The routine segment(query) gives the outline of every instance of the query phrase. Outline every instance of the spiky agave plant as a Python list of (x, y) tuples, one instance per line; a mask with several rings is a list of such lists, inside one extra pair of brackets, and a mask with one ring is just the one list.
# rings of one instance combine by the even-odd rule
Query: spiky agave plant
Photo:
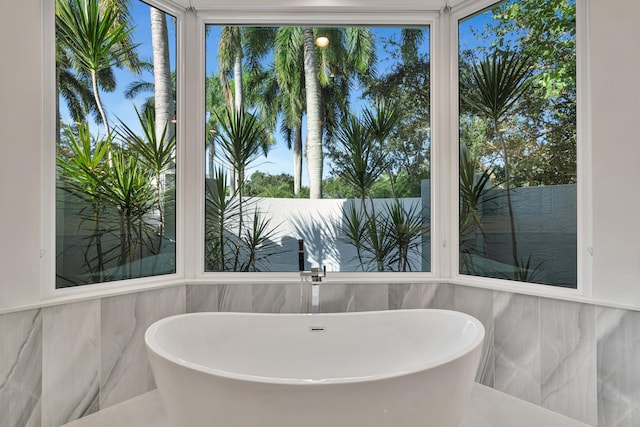
[(502, 126), (504, 121), (511, 112), (518, 101), (532, 86), (531, 79), (533, 68), (530, 57), (517, 51), (511, 52), (504, 52), (497, 49), (478, 62), (472, 65), (469, 71), (461, 75), (460, 90), (463, 107), (476, 114), (489, 120), (493, 131), (493, 136), (501, 146), (505, 173), (505, 187), (510, 224), (514, 280), (518, 280), (518, 267), (520, 260), (518, 253), (515, 221), (511, 199), (510, 176), (510, 154)]

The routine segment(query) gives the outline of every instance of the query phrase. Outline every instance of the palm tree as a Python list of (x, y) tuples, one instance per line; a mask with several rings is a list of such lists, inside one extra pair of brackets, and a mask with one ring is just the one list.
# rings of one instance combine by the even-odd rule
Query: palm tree
[(156, 136), (156, 141), (160, 141), (162, 135), (166, 134), (167, 139), (170, 140), (176, 132), (172, 121), (175, 116), (175, 95), (170, 63), (169, 48), (169, 41), (167, 25), (167, 15), (162, 11), (154, 7), (150, 7), (151, 29), (151, 38), (153, 53), (153, 64), (154, 86), (155, 96), (154, 96)]
[(72, 61), (84, 72), (90, 76), (94, 98), (107, 136), (111, 133), (107, 117), (100, 98), (100, 73), (124, 63), (124, 59), (132, 54), (136, 46), (125, 43), (129, 39), (132, 28), (126, 23), (120, 23), (121, 14), (113, 3), (104, 3), (99, 0), (56, 0), (56, 10), (57, 38), (60, 42), (63, 49), (68, 50), (72, 56)]
[[(236, 172), (236, 187), (229, 192), (238, 197), (238, 225), (237, 236), (243, 236), (245, 232), (244, 228), (245, 202), (243, 198), (243, 191), (247, 168), (262, 154), (266, 156), (270, 139), (259, 119), (243, 110), (237, 111), (233, 108), (226, 110), (226, 114), (216, 117), (222, 131), (216, 135), (219, 145), (218, 155), (223, 162)], [(239, 245), (235, 254), (233, 270), (237, 271), (240, 260)]]
[[(219, 76), (226, 104), (228, 109), (232, 108), (238, 113), (244, 110), (246, 94), (244, 88), (245, 73), (244, 60), (246, 55), (249, 72), (260, 68), (260, 61), (271, 49), (275, 32), (274, 28), (227, 26), (223, 26), (221, 34), (218, 54)], [(234, 169), (230, 171), (233, 177), (230, 181), (231, 188), (235, 189), (235, 185), (239, 180)], [(233, 71), (233, 95), (231, 89), (231, 85), (228, 77)]]
[(320, 86), (318, 78), (318, 69), (316, 61), (315, 42), (315, 38), (313, 28), (306, 26), (303, 30), (303, 42), (305, 89), (306, 100), (307, 128), (306, 146), (307, 166), (309, 177), (310, 199), (322, 199), (323, 152), (322, 147), (322, 123), (320, 93)]
[(60, 141), (61, 126), (60, 99), (63, 99), (71, 115), (71, 119), (75, 122), (82, 122), (88, 114), (92, 114), (96, 117), (96, 121), (99, 122), (99, 113), (96, 106), (91, 87), (91, 82), (86, 74), (78, 73), (74, 70), (68, 52), (61, 48), (60, 43), (56, 43), (56, 84), (58, 96), (56, 98), (56, 135), (58, 146)]
[(500, 52), (496, 50), (472, 66), (468, 73), (462, 74), (460, 92), (463, 105), (476, 114), (489, 120), (493, 131), (493, 137), (501, 144), (505, 175), (505, 186), (511, 233), (512, 255), (514, 270), (514, 279), (518, 280), (520, 273), (519, 267), (520, 259), (518, 255), (515, 221), (511, 199), (510, 176), (510, 162), (509, 149), (504, 134), (503, 124), (517, 102), (531, 87), (530, 79), (533, 69), (530, 58), (518, 52)]
[[(375, 60), (372, 34), (368, 28), (324, 28), (280, 27), (277, 32), (274, 58), (275, 68), (278, 82), (281, 87), (283, 125), (289, 144), (293, 138), (294, 158), (294, 187), (299, 189), (295, 182), (300, 182), (302, 155), (302, 116), (306, 113), (307, 140), (306, 151), (311, 191), (310, 198), (322, 198), (321, 186), (323, 165), (323, 133), (325, 129), (330, 136), (337, 127), (341, 117), (347, 116), (349, 92), (355, 75), (364, 75), (370, 73), (372, 64)], [(322, 48), (315, 48), (315, 36), (322, 34), (330, 39), (329, 46)]]
[(277, 83), (279, 87), (279, 103), (282, 114), (282, 130), (285, 135), (289, 149), (293, 148), (294, 195), (299, 196), (301, 187), (302, 163), (302, 121), (305, 108), (305, 93), (303, 59), (303, 34), (300, 27), (279, 27), (276, 37), (274, 60), (274, 69)]
[[(240, 111), (243, 107), (242, 86), (242, 64), (243, 54), (241, 27), (237, 26), (224, 26), (221, 32), (218, 55), (219, 71), (219, 75), (228, 109), (234, 107), (236, 111)], [(228, 74), (233, 70), (234, 80), (234, 94), (232, 94), (228, 78)]]

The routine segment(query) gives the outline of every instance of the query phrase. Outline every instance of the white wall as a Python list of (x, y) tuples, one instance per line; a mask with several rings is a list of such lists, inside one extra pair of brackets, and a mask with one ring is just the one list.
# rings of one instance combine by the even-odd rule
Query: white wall
[[(636, 43), (640, 38), (640, 3), (636, 0), (590, 0), (590, 41), (593, 159), (593, 294), (598, 299), (640, 308), (640, 190), (640, 139), (638, 135), (640, 119), (640, 46)], [(41, 181), (42, 111), (43, 97), (42, 82), (43, 56), (42, 49), (41, 0), (2, 1), (0, 29), (2, 67), (0, 67), (0, 194), (0, 310), (41, 301), (39, 253), (41, 244)]]
[(593, 293), (596, 298), (620, 302), (640, 307), (640, 94), (640, 18), (640, 3), (636, 0), (592, 0), (590, 14), (590, 41), (593, 159)]
[(0, 70), (0, 268), (0, 309), (40, 300), (40, 263), (39, 258), (41, 230), (41, 201), (42, 89), (42, 63), (41, 0), (23, 0), (19, 1), (3, 1), (0, 16), (0, 52), (1, 63)]

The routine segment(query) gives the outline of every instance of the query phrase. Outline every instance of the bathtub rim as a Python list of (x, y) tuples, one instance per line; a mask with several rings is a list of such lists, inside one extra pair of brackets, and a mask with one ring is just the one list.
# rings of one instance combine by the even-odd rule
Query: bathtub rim
[[(483, 324), (475, 317), (463, 312), (447, 309), (401, 309), (397, 310), (384, 310), (349, 312), (323, 313), (262, 313), (240, 312), (205, 312), (185, 313), (166, 317), (155, 322), (146, 329), (144, 340), (147, 351), (176, 365), (210, 375), (232, 380), (257, 383), (287, 385), (324, 385), (357, 383), (387, 380), (417, 373), (438, 367), (455, 361), (471, 353), (479, 347), (483, 345), (486, 332)], [(419, 365), (411, 369), (401, 370), (397, 372), (349, 377), (315, 379), (303, 378), (286, 378), (270, 376), (261, 376), (235, 372), (219, 369), (188, 361), (173, 354), (163, 348), (155, 339), (154, 333), (165, 324), (177, 318), (192, 317), (227, 316), (260, 317), (301, 317), (310, 318), (359, 316), (375, 313), (425, 312), (423, 311), (444, 313), (448, 315), (454, 315), (462, 317), (472, 322), (476, 327), (478, 332), (466, 345), (442, 358)]]

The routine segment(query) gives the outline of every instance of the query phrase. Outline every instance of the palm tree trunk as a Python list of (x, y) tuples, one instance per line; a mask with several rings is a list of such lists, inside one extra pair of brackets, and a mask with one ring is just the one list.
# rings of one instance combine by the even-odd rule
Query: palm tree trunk
[(305, 80), (307, 123), (307, 142), (306, 146), (307, 166), (309, 176), (310, 196), (311, 199), (318, 199), (322, 198), (323, 155), (322, 146), (322, 133), (321, 110), (320, 95), (316, 61), (313, 28), (308, 27), (304, 29), (304, 62)]
[(301, 126), (297, 126), (294, 130), (293, 160), (294, 164), (294, 195), (297, 196), (300, 194), (301, 186), (302, 164), (302, 131)]
[(235, 94), (234, 106), (237, 113), (243, 110), (243, 88), (242, 77), (243, 71), (242, 69), (243, 53), (240, 46), (236, 52), (234, 64), (234, 96)]
[(153, 67), (155, 91), (155, 111), (156, 143), (160, 145), (163, 133), (165, 133), (165, 139), (170, 140), (174, 134), (172, 123), (174, 112), (171, 85), (171, 77), (170, 62), (168, 44), (168, 33), (165, 13), (151, 6), (150, 11), (153, 55)]
[[(152, 41), (154, 85), (155, 132), (157, 145), (162, 144), (166, 141), (170, 141), (175, 135), (175, 128), (172, 122), (175, 115), (175, 106), (172, 91), (170, 59), (168, 44), (168, 32), (165, 13), (151, 6), (150, 11)], [(162, 252), (162, 241), (164, 234), (164, 211), (163, 207), (164, 191), (163, 181), (165, 177), (157, 174), (156, 179), (159, 225), (159, 244), (158, 253)]]
[(96, 70), (91, 70), (91, 78), (94, 96), (96, 103), (98, 109), (104, 125), (106, 133), (107, 138), (110, 138), (110, 130), (106, 114), (105, 113), (100, 97)]

